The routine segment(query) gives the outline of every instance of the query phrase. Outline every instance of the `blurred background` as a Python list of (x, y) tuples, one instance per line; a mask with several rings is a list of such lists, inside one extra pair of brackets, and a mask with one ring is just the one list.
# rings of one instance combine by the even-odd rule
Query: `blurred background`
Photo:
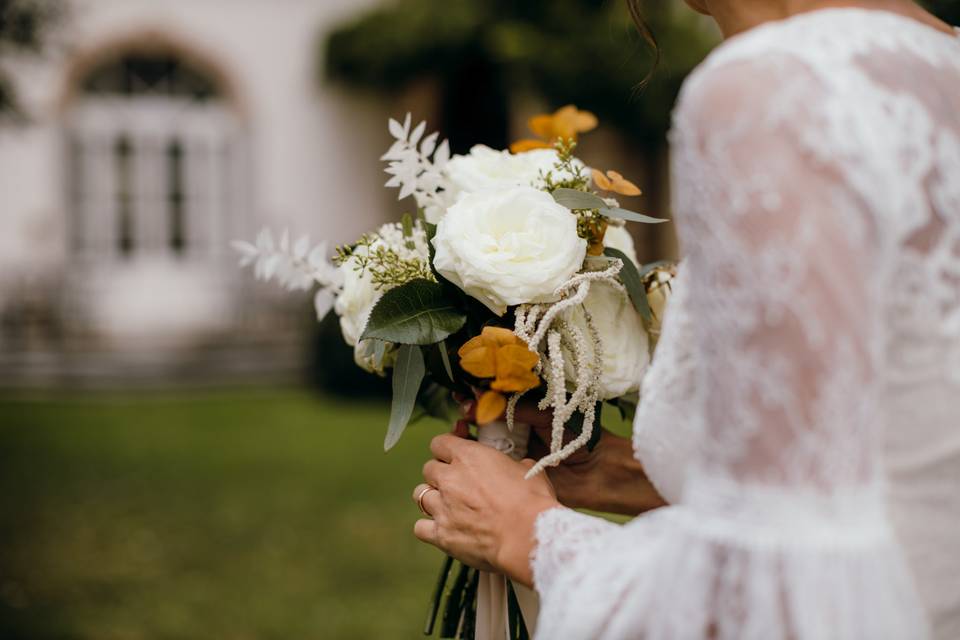
[[(482, 142), (499, 148), (524, 135), (529, 116), (573, 103), (600, 116), (601, 128), (583, 139), (579, 156), (592, 165), (617, 168), (645, 189), (638, 210), (670, 217), (666, 143), (670, 109), (684, 77), (719, 40), (712, 26), (675, 0), (650, 1), (647, 15), (664, 57), (647, 87), (638, 89), (654, 59), (617, 0), (52, 0), (0, 0), (0, 638), (417, 638), (440, 556), (412, 539), (415, 508), (409, 501), (430, 437), (448, 426), (423, 420), (386, 456), (381, 448), (389, 408), (384, 382), (357, 370), (332, 318), (317, 326), (308, 297), (287, 296), (239, 271), (228, 241), (252, 236), (264, 225), (342, 243), (404, 211), (385, 188), (380, 156), (389, 144), (385, 120), (411, 112), (450, 139), (455, 152)], [(641, 260), (675, 256), (672, 228), (635, 228)], [(932, 7), (956, 24), (960, 15), (957, 1), (943, 0)]]

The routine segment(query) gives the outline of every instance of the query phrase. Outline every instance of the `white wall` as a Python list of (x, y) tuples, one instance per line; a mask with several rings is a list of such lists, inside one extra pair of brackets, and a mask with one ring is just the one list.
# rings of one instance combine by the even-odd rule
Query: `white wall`
[[(319, 84), (321, 33), (373, 4), (373, 0), (74, 0), (60, 39), (65, 41), (41, 61), (29, 60), (13, 64), (21, 99), (34, 124), (23, 128), (0, 128), (0, 308), (11, 280), (47, 286), (47, 276), (69, 268), (65, 231), (68, 212), (65, 202), (61, 131), (64, 98), (69, 92), (67, 74), (73, 59), (149, 31), (168, 37), (213, 62), (234, 88), (251, 149), (249, 220), (240, 235), (252, 236), (260, 225), (283, 226), (336, 242), (349, 241), (389, 215), (391, 196), (380, 187), (385, 179), (378, 158), (389, 142), (385, 130), (387, 110), (382, 103)], [(124, 305), (113, 296), (109, 313), (113, 314)], [(132, 272), (121, 279), (131, 287)], [(142, 308), (130, 318), (146, 317)]]

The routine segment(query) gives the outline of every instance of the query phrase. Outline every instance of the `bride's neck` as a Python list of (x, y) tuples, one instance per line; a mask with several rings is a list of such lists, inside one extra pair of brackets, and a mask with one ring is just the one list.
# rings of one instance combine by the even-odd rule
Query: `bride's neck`
[(950, 27), (919, 7), (911, 0), (706, 0), (706, 4), (726, 38), (769, 21), (781, 20), (797, 14), (827, 8), (851, 7), (890, 11), (919, 21), (947, 33), (954, 33)]

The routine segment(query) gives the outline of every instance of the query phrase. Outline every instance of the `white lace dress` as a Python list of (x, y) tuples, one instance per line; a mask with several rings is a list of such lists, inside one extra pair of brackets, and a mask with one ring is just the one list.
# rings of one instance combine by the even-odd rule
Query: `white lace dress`
[(646, 378), (635, 428), (636, 452), (670, 505), (621, 527), (563, 508), (540, 515), (532, 569), (542, 602), (538, 638), (755, 639), (759, 640), (960, 638), (960, 34), (956, 38), (891, 13), (846, 9), (816, 11), (757, 28), (725, 42), (688, 80), (677, 107), (671, 140), (676, 215), (685, 262), (654, 365)]

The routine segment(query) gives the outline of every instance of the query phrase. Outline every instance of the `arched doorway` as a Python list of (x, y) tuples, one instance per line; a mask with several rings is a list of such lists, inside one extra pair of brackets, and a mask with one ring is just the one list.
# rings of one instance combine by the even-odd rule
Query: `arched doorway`
[(72, 308), (97, 331), (119, 337), (178, 339), (228, 326), (235, 269), (227, 244), (241, 231), (248, 195), (246, 136), (235, 100), (222, 75), (196, 55), (165, 40), (152, 36), (105, 49), (73, 73), (64, 119), (69, 253), (77, 286), (71, 288)]

